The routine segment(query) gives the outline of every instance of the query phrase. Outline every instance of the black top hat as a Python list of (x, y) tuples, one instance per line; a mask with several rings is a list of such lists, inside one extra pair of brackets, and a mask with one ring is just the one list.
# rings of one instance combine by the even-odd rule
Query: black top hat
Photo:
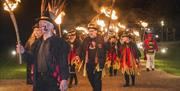
[(59, 30), (58, 26), (53, 19), (54, 19), (54, 17), (53, 13), (52, 13), (48, 11), (44, 11), (41, 17), (35, 20), (38, 22), (41, 20), (44, 20), (49, 22), (53, 24), (54, 25), (54, 29), (55, 29), (57, 34), (59, 34)]

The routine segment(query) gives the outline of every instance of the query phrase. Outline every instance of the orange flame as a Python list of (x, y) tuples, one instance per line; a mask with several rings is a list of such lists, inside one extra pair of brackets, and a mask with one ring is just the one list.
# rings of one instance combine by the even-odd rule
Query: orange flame
[[(2, 4), (4, 5), (4, 10), (9, 11), (11, 11), (9, 10), (13, 11), (18, 5), (21, 1), (19, 0), (6, 0), (7, 3)], [(7, 4), (8, 4), (8, 5), (7, 6)], [(8, 8), (8, 6), (9, 6), (9, 7)], [(9, 9), (10, 7), (10, 10)]]
[(117, 20), (118, 18), (117, 14), (116, 16), (116, 11), (114, 10), (112, 10), (112, 16), (111, 14), (111, 10), (110, 9), (106, 7), (102, 7), (101, 9), (101, 13), (104, 13), (106, 15), (104, 16), (111, 17), (112, 20)]
[(57, 17), (55, 20), (56, 24), (61, 24), (62, 22), (62, 17), (65, 16), (65, 12), (63, 10)]

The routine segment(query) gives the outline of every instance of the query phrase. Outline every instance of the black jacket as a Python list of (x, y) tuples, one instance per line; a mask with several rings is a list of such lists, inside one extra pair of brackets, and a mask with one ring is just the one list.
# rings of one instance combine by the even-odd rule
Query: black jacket
[[(47, 65), (56, 64), (54, 65), (59, 65), (60, 75), (61, 79), (63, 80), (67, 80), (68, 78), (69, 73), (68, 64), (68, 60), (67, 62), (68, 58), (69, 46), (67, 42), (65, 42), (65, 40), (61, 38), (55, 37), (57, 36), (52, 36), (50, 40), (50, 46), (49, 50), (52, 57), (49, 61), (48, 59)], [(23, 53), (23, 59), (24, 57), (26, 61), (31, 61), (35, 66), (34, 73), (35, 71), (35, 82), (36, 80), (36, 75), (38, 71), (37, 70), (38, 66), (37, 68), (37, 57), (39, 50), (40, 47), (42, 42), (42, 38), (40, 38), (34, 42), (30, 50), (29, 51), (25, 51), (25, 53)], [(47, 71), (51, 72), (53, 68), (54, 69), (56, 68), (52, 67), (47, 69), (49, 70)]]

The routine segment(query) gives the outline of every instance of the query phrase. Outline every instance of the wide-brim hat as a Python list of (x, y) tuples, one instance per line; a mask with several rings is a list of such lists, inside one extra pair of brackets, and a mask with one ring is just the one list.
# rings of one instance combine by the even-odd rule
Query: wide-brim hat
[(44, 20), (49, 22), (53, 24), (54, 26), (54, 28), (57, 34), (59, 34), (59, 30), (58, 26), (53, 19), (54, 19), (54, 15), (48, 11), (44, 11), (43, 15), (39, 18), (36, 19), (36, 22), (39, 22), (40, 20)]
[(93, 29), (97, 31), (99, 30), (99, 26), (96, 24), (91, 23), (89, 24), (88, 25), (88, 30), (91, 29)]
[(70, 31), (69, 30), (67, 35), (69, 36), (76, 35), (76, 31), (73, 27)]

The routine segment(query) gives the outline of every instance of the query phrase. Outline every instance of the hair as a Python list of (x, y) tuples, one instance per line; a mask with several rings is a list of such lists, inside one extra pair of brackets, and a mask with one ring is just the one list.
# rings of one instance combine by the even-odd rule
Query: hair
[(32, 44), (34, 43), (37, 38), (35, 35), (35, 30), (34, 29), (36, 28), (33, 28), (33, 31), (31, 35), (28, 39), (25, 45), (25, 47), (27, 50), (31, 49)]

